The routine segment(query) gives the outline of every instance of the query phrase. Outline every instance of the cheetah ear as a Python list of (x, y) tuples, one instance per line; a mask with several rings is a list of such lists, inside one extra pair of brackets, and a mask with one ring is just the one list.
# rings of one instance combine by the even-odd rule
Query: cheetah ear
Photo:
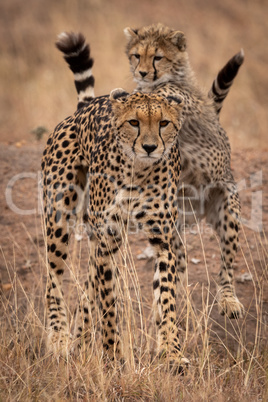
[(172, 33), (168, 35), (168, 39), (172, 42), (171, 43), (178, 47), (179, 50), (183, 52), (184, 51), (186, 50), (186, 38), (183, 32), (179, 31), (173, 31)]
[(181, 109), (183, 105), (183, 98), (179, 96), (175, 95), (177, 96), (171, 95), (173, 96), (169, 96), (166, 98), (168, 102), (169, 106), (173, 107), (177, 109), (181, 110)]
[(125, 90), (121, 88), (117, 88), (117, 89), (112, 90), (110, 94), (110, 100), (112, 103), (115, 102), (119, 102), (121, 103), (126, 101), (127, 97), (130, 94), (125, 91)]
[(137, 29), (133, 29), (129, 27), (127, 27), (124, 29), (124, 33), (126, 37), (129, 41), (132, 39), (137, 38), (138, 35), (137, 34), (138, 30)]

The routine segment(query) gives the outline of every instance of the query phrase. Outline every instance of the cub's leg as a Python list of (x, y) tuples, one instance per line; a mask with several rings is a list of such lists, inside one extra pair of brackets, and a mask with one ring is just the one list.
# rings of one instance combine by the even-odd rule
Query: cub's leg
[(238, 318), (242, 316), (245, 309), (238, 299), (235, 293), (233, 264), (235, 259), (239, 244), (238, 235), (240, 224), (240, 203), (235, 184), (233, 183), (228, 183), (223, 185), (220, 189), (216, 189), (212, 191), (210, 201), (207, 210), (207, 221), (213, 225), (220, 238), (222, 257), (221, 267), (218, 278), (218, 294), (219, 310), (222, 315), (226, 314), (230, 318)]

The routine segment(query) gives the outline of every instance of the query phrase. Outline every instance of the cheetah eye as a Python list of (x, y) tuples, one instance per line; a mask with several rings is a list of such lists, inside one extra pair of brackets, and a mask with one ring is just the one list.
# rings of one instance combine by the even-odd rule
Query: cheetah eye
[(154, 61), (159, 61), (164, 57), (160, 56), (155, 56), (154, 59)]
[(160, 120), (160, 127), (166, 127), (170, 122), (166, 120), (162, 120), (161, 122)]
[(134, 127), (138, 127), (139, 125), (139, 121), (137, 120), (133, 120), (135, 119), (131, 120), (128, 121), (130, 125)]
[(140, 55), (138, 54), (133, 54), (133, 55), (138, 61), (140, 59)]

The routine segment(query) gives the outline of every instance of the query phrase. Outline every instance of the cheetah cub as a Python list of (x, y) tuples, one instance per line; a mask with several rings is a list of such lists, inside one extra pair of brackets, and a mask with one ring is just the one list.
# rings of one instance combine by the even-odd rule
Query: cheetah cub
[[(178, 188), (179, 202), (179, 215), (177, 227), (173, 234), (173, 246), (176, 257), (178, 274), (181, 283), (185, 278), (186, 262), (185, 250), (181, 240), (183, 233), (183, 227), (189, 230), (193, 224), (205, 218), (220, 238), (222, 260), (218, 278), (218, 289), (217, 296), (219, 303), (219, 312), (231, 318), (239, 318), (243, 313), (243, 307), (235, 295), (233, 265), (238, 248), (238, 234), (240, 223), (240, 203), (230, 165), (231, 154), (229, 140), (224, 130), (219, 123), (219, 115), (223, 102), (244, 59), (243, 51), (232, 57), (219, 73), (213, 83), (208, 95), (203, 93), (198, 86), (193, 72), (190, 66), (187, 51), (186, 39), (183, 33), (158, 24), (138, 29), (125, 28), (125, 32), (128, 41), (126, 50), (129, 58), (131, 69), (139, 91), (164, 95), (182, 96), (185, 100), (182, 112), (184, 121), (179, 137), (181, 158), (181, 177)], [(92, 60), (89, 49), (82, 34), (62, 33), (56, 45), (62, 51), (66, 60), (74, 74), (78, 97), (78, 108), (87, 104), (93, 92), (94, 81), (92, 75)]]
[(139, 29), (126, 28), (125, 32), (127, 39), (126, 51), (129, 58), (130, 66), (138, 91), (168, 96), (177, 94), (183, 97), (185, 101), (183, 111), (184, 121), (180, 136), (180, 146), (182, 171), (179, 189), (179, 208), (181, 212), (185, 211), (185, 217), (183, 222), (183, 213), (179, 213), (178, 232), (174, 231), (174, 243), (177, 256), (177, 264), (179, 276), (183, 277), (186, 265), (184, 248), (181, 241), (181, 237), (176, 234), (182, 232), (181, 226), (188, 228), (198, 220), (205, 218), (220, 238), (222, 261), (218, 278), (218, 290), (217, 295), (220, 313), (232, 318), (242, 317), (244, 309), (235, 294), (233, 265), (238, 248), (238, 234), (240, 223), (240, 202), (230, 165), (231, 153), (229, 140), (226, 133), (219, 123), (218, 115), (221, 109), (222, 103), (244, 58), (243, 51), (232, 58), (218, 75), (209, 93), (214, 102), (198, 87), (194, 74), (189, 63), (185, 34), (159, 24)]

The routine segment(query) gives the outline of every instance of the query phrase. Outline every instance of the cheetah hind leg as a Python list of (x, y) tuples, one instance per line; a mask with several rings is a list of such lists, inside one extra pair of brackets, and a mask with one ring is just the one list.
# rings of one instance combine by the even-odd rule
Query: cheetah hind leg
[(63, 301), (63, 297), (61, 289), (61, 278), (59, 278), (52, 272), (49, 276), (47, 281), (46, 296), (47, 303), (46, 308), (47, 319), (49, 324), (48, 326), (47, 343), (47, 349), (54, 355), (52, 356), (67, 358), (70, 349), (71, 343), (71, 339), (69, 327), (67, 319), (67, 314), (65, 306)]
[[(217, 293), (218, 308), (221, 315), (226, 315), (232, 319), (237, 319), (243, 317), (245, 311), (244, 307), (237, 297), (235, 292), (234, 281), (234, 276), (233, 263), (235, 256), (237, 248), (238, 241), (237, 230), (228, 230), (227, 228), (226, 237), (222, 237), (221, 243), (222, 249), (222, 260), (221, 269), (218, 276)], [(237, 224), (234, 224), (234, 228), (238, 226)], [(229, 239), (234, 239), (231, 243)]]
[(89, 351), (89, 347), (94, 343), (96, 326), (97, 326), (97, 306), (98, 284), (96, 272), (95, 261), (94, 257), (95, 253), (96, 242), (91, 239), (89, 246), (90, 251), (89, 266), (89, 271), (88, 280), (85, 281), (81, 296), (79, 305), (76, 310), (74, 332), (74, 341), (72, 347), (72, 351), (73, 355), (77, 356), (80, 354), (87, 354)]
[(67, 310), (63, 295), (62, 284), (65, 265), (65, 261), (68, 256), (68, 243), (69, 235), (67, 222), (64, 213), (61, 217), (61, 220), (58, 224), (57, 229), (52, 232), (50, 228), (55, 221), (55, 217), (57, 213), (57, 209), (55, 208), (52, 215), (47, 216), (47, 226), (48, 230), (47, 243), (48, 269), (48, 273), (46, 293), (46, 305), (47, 327), (48, 331), (47, 340), (47, 348), (56, 356), (67, 357), (71, 344), (70, 330), (69, 326)]
[(231, 289), (230, 286), (227, 288), (222, 287), (218, 286), (217, 299), (218, 303), (219, 313), (222, 315), (226, 315), (230, 318), (233, 319), (237, 319), (243, 316), (245, 312), (244, 307), (237, 297), (234, 292), (234, 289)]
[(244, 308), (238, 299), (235, 293), (234, 280), (234, 271), (233, 266), (239, 244), (238, 235), (240, 223), (240, 203), (234, 182), (229, 184), (214, 193), (214, 201), (211, 197), (210, 204), (214, 206), (214, 209), (208, 211), (207, 216), (208, 221), (212, 223), (218, 234), (221, 242), (222, 258), (221, 267), (218, 278), (218, 288), (217, 297), (219, 308), (220, 315), (226, 315), (230, 318), (234, 318), (236, 319), (243, 316), (244, 312)]

